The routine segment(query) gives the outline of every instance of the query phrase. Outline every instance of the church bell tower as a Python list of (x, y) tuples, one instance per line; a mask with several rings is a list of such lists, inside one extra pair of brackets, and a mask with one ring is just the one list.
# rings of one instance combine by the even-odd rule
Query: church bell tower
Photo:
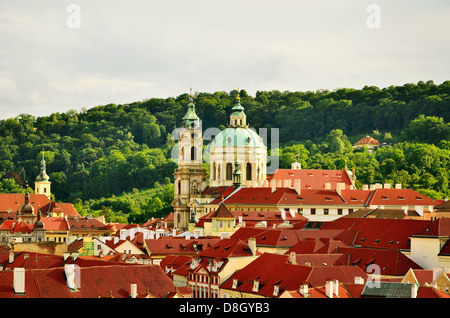
[(180, 230), (187, 230), (191, 216), (190, 209), (188, 205), (191, 198), (199, 196), (206, 186), (206, 169), (203, 168), (203, 160), (202, 156), (203, 148), (203, 142), (201, 122), (195, 111), (195, 106), (193, 100), (192, 91), (189, 98), (188, 108), (186, 114), (183, 118), (179, 135), (178, 152), (178, 166), (174, 173), (174, 199), (172, 203), (174, 210), (174, 228)]

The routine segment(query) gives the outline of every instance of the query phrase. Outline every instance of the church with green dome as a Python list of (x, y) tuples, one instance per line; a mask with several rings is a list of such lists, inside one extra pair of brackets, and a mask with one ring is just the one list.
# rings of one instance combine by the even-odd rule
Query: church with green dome
[[(210, 174), (209, 176), (210, 186), (228, 186), (233, 184), (233, 172), (236, 168), (240, 168), (241, 174), (241, 183), (245, 186), (261, 186), (266, 178), (267, 148), (262, 139), (255, 130), (248, 127), (244, 108), (240, 103), (240, 99), (238, 94), (236, 104), (232, 109), (230, 116), (230, 121), (228, 127), (215, 136), (210, 145)], [(241, 167), (234, 166), (237, 158)]]
[[(262, 139), (253, 128), (249, 128), (244, 107), (240, 104), (239, 89), (236, 102), (232, 109), (228, 126), (214, 137), (208, 146), (209, 150), (209, 187), (233, 187), (237, 188), (241, 186), (254, 187), (261, 186), (266, 179), (267, 149)], [(172, 203), (174, 210), (174, 227), (177, 229), (188, 230), (188, 224), (196, 220), (195, 213), (189, 206), (192, 200), (202, 201), (201, 193), (207, 188), (206, 179), (206, 171), (203, 167), (203, 158), (202, 154), (203, 142), (201, 122), (195, 111), (195, 106), (191, 93), (186, 114), (183, 118), (182, 125), (179, 135), (178, 150), (178, 166), (174, 174), (174, 199)]]

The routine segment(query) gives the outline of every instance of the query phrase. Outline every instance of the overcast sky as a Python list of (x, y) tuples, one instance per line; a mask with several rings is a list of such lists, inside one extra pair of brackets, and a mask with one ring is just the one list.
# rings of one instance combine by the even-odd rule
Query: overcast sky
[(450, 79), (450, 0), (393, 0), (389, 1), (337, 0), (304, 1), (300, 0), (166, 0), (162, 1), (140, 0), (119, 1), (111, 0), (38, 0), (0, 0), (0, 119), (9, 118), (25, 113), (38, 117), (74, 109), (89, 108), (110, 103), (122, 104), (157, 97), (175, 97), (192, 90), (201, 92), (230, 91), (239, 87), (254, 96), (257, 90), (303, 91), (346, 87), (359, 89), (367, 85), (382, 87), (432, 80), (437, 84)]

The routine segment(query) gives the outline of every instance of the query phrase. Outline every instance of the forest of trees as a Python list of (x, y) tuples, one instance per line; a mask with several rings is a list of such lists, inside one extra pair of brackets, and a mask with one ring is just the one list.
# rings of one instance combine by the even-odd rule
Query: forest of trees
[[(81, 213), (103, 213), (110, 219), (132, 222), (140, 222), (152, 216), (161, 216), (170, 211), (171, 189), (175, 164), (170, 158), (172, 148), (176, 142), (171, 136), (172, 131), (179, 126), (186, 111), (189, 95), (183, 94), (175, 98), (154, 98), (125, 105), (111, 104), (37, 117), (27, 114), (0, 121), (0, 192), (23, 192), (27, 182), (32, 190), (44, 149), (54, 200), (74, 203)], [(253, 98), (244, 89), (239, 92), (250, 128), (279, 128), (280, 138), (280, 168), (288, 168), (298, 154), (303, 168), (324, 169), (342, 169), (346, 166), (356, 171), (357, 185), (377, 183), (402, 183), (403, 187), (412, 188), (433, 198), (442, 198), (449, 195), (450, 125), (450, 80), (438, 85), (430, 81), (381, 89), (373, 86), (360, 89), (339, 89), (332, 91), (300, 92), (258, 91)], [(211, 127), (223, 128), (227, 125), (230, 112), (238, 92), (196, 93), (194, 99), (197, 113), (202, 120), (203, 129)], [(367, 134), (385, 144), (371, 154), (365, 149), (354, 151), (351, 145)], [(153, 191), (140, 193), (146, 189)]]

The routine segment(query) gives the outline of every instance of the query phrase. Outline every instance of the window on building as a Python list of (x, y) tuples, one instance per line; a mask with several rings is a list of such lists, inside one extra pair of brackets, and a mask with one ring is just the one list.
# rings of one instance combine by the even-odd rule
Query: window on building
[(233, 168), (232, 163), (227, 163), (226, 168), (226, 180), (232, 180), (232, 170)]
[(247, 163), (246, 168), (246, 180), (252, 180), (252, 168), (251, 163)]
[(316, 214), (316, 209), (315, 208), (311, 208), (311, 213), (309, 214), (314, 215)]
[(196, 148), (197, 147), (193, 146), (191, 148), (191, 161), (195, 161), (196, 159)]
[(338, 209), (337, 211), (338, 215), (342, 215), (343, 213), (342, 212), (343, 210), (342, 209)]
[(329, 214), (329, 210), (330, 209), (326, 208), (324, 210), (324, 215), (328, 215)]

